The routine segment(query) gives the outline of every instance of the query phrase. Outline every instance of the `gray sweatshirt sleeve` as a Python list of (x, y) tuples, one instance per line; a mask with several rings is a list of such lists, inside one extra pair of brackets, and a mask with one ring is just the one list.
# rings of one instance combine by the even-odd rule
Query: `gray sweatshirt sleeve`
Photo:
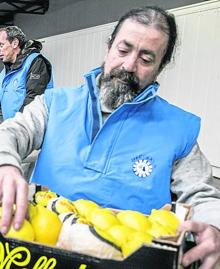
[(211, 166), (199, 148), (198, 144), (196, 144), (188, 155), (176, 162), (173, 168), (171, 186), (171, 191), (177, 195), (177, 200), (178, 202), (191, 204), (193, 208), (193, 212), (192, 219), (199, 221), (205, 222), (220, 228), (220, 216), (219, 212), (220, 208), (220, 191), (214, 187), (214, 183), (212, 175), (212, 171)]
[(27, 157), (32, 151), (36, 149), (40, 149), (43, 139), (47, 123), (48, 113), (46, 105), (44, 101), (44, 95), (36, 97), (33, 102), (32, 102), (24, 108), (23, 113), (17, 112), (14, 118), (4, 121), (0, 126), (0, 165), (13, 165), (17, 167), (22, 171), (21, 167), (21, 163), (23, 159)]

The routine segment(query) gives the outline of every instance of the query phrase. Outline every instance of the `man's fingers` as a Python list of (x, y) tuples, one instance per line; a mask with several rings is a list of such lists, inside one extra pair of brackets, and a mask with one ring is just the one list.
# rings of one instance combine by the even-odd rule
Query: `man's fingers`
[(182, 260), (182, 265), (187, 266), (193, 262), (199, 260), (203, 263), (202, 264), (199, 269), (206, 269), (210, 268), (210, 269), (215, 267), (215, 265), (220, 257), (219, 248), (219, 243), (220, 235), (219, 231), (215, 228), (207, 224), (189, 221), (185, 222), (181, 225), (180, 229), (190, 231), (195, 233), (196, 237), (197, 245), (188, 251), (184, 254)]
[(11, 223), (12, 217), (13, 212), (14, 214), (14, 219), (13, 224), (15, 229), (19, 229), (21, 226), (25, 217), (26, 212), (27, 208), (28, 192), (28, 184), (22, 176), (20, 172), (16, 167), (10, 166), (1, 166), (1, 176), (0, 180), (1, 190), (0, 196), (1, 195), (2, 208), (1, 225), (1, 231), (3, 234), (7, 233), (9, 227)]
[(17, 187), (16, 202), (16, 209), (14, 219), (14, 227), (15, 229), (19, 229), (21, 226), (26, 215), (27, 208), (28, 204), (28, 185), (24, 182), (23, 182)]
[(14, 186), (13, 182), (7, 178), (7, 176), (6, 175), (4, 181), (2, 184), (2, 191), (3, 189), (2, 196), (2, 208), (1, 227), (1, 231), (4, 235), (6, 233), (10, 225), (11, 221), (11, 216), (13, 211), (13, 207), (15, 199), (16, 192)]
[(201, 269), (214, 268), (215, 264), (216, 264), (219, 257), (219, 254), (212, 251), (212, 249), (209, 249), (208, 244), (209, 246), (208, 242), (203, 242), (190, 250), (184, 254), (182, 260), (182, 264), (187, 267), (187, 266), (196, 261), (199, 260), (202, 262), (201, 266), (198, 268)]
[(215, 268), (216, 264), (217, 266), (217, 261), (216, 263), (217, 258), (213, 255), (214, 256), (208, 256), (203, 260), (202, 265), (198, 268), (200, 269)]
[(180, 227), (177, 229), (180, 231), (190, 231), (195, 233), (199, 233), (204, 231), (208, 226), (207, 224), (199, 222), (191, 221), (183, 221), (185, 222), (181, 223)]
[(182, 264), (185, 266), (187, 266), (192, 263), (198, 260), (203, 260), (205, 257), (207, 247), (206, 243), (195, 246), (184, 254), (182, 260)]

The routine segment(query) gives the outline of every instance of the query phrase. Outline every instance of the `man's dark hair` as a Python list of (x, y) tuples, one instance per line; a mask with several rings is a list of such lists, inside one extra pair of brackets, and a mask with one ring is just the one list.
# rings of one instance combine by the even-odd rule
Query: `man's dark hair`
[(123, 16), (120, 18), (108, 42), (108, 48), (110, 49), (114, 41), (116, 36), (125, 20), (130, 19), (134, 20), (140, 23), (148, 26), (152, 26), (156, 29), (162, 31), (168, 35), (168, 42), (166, 51), (159, 68), (160, 72), (165, 66), (165, 65), (169, 63), (172, 57), (177, 38), (177, 28), (174, 16), (175, 15), (171, 14), (165, 10), (158, 7), (152, 6), (148, 6), (141, 8), (133, 9), (129, 11)]
[(25, 35), (21, 29), (19, 27), (15, 26), (6, 26), (8, 27), (0, 28), (0, 31), (5, 31), (7, 34), (7, 39), (11, 44), (12, 42), (15, 38), (17, 38), (19, 42), (19, 46), (20, 48), (24, 45), (26, 36)]

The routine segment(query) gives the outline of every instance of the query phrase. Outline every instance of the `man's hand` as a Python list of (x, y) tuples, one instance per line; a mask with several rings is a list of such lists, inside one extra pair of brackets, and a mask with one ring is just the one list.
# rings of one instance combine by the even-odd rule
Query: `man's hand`
[(214, 269), (220, 259), (220, 231), (217, 229), (207, 224), (200, 222), (188, 221), (186, 221), (180, 225), (180, 231), (190, 231), (194, 233), (195, 235), (197, 245), (188, 251), (183, 255), (182, 264), (185, 266), (187, 266), (193, 262), (200, 260), (202, 265), (198, 268), (201, 269)]
[(15, 229), (19, 229), (22, 224), (26, 214), (28, 202), (28, 185), (24, 178), (23, 178), (19, 169), (13, 166), (6, 165), (0, 167), (0, 199), (2, 203), (1, 229), (1, 233), (5, 234), (7, 231), (10, 225), (12, 217), (13, 207), (15, 203), (16, 207), (13, 224)]

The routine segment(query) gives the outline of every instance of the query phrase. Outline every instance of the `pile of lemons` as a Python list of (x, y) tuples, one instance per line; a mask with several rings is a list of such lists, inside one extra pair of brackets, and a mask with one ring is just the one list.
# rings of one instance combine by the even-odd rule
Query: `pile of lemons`
[[(39, 243), (54, 246), (57, 242), (60, 231), (62, 227), (62, 223), (57, 214), (45, 207), (45, 204), (39, 203), (29, 203), (28, 214), (27, 219), (25, 219), (23, 225), (19, 230), (15, 230), (13, 226), (13, 218), (7, 234), (4, 236), (14, 238), (21, 240), (31, 241), (35, 241)], [(51, 192), (45, 192), (44, 199), (47, 195), (47, 201), (53, 197), (58, 196)], [(1, 209), (0, 207), (0, 220), (1, 218)]]
[(76, 210), (81, 219), (81, 223), (86, 223), (91, 226), (100, 237), (110, 242), (120, 249), (123, 257), (128, 256), (143, 245), (152, 243), (153, 239), (170, 236), (177, 236), (177, 229), (180, 223), (178, 218), (175, 213), (164, 209), (158, 209), (160, 210), (153, 209), (150, 215), (147, 216), (137, 211), (131, 210), (126, 210), (118, 211), (100, 207), (94, 202), (87, 200), (80, 199), (72, 203), (76, 206)]
[(149, 217), (137, 211), (129, 210), (125, 210), (119, 211), (101, 207), (91, 200), (79, 199), (75, 201), (71, 201), (57, 195), (50, 191), (40, 191), (35, 194), (35, 202), (29, 204), (29, 219), (24, 221), (22, 228), (18, 231), (14, 230), (12, 224), (6, 236), (13, 237), (20, 239), (34, 241), (44, 244), (57, 246), (66, 249), (103, 258), (126, 257), (145, 244), (151, 244), (154, 239), (166, 236), (176, 236), (178, 227), (180, 223), (179, 219), (173, 212), (163, 209), (153, 209)]

